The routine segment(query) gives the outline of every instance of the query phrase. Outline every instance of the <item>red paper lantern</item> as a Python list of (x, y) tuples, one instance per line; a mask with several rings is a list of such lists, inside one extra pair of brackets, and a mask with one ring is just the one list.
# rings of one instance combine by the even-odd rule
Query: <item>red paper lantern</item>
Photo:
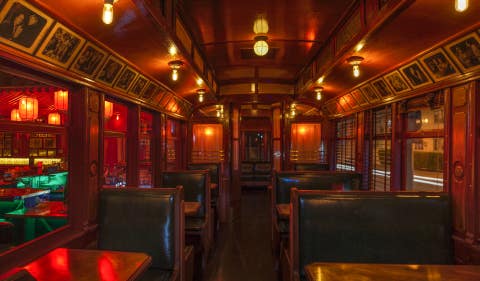
[(21, 119), (24, 120), (35, 120), (38, 116), (38, 101), (36, 98), (26, 97), (22, 97), (19, 101), (19, 114)]
[(108, 101), (105, 101), (104, 104), (104, 115), (106, 119), (108, 119), (112, 117), (113, 115), (113, 103)]
[(53, 125), (60, 125), (61, 123), (61, 118), (59, 113), (52, 113), (48, 114), (48, 124)]
[(17, 109), (12, 109), (11, 114), (11, 121), (22, 121), (21, 116), (20, 118), (19, 110)]
[(54, 92), (54, 105), (57, 110), (68, 110), (68, 91), (64, 90), (59, 90)]

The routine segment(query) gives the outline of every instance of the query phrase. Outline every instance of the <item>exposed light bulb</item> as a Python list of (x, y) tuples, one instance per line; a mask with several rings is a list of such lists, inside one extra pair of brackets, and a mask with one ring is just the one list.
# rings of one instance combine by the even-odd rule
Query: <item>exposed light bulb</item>
[(468, 0), (455, 0), (455, 10), (458, 12), (463, 12), (468, 9)]
[(172, 69), (172, 75), (171, 77), (173, 81), (177, 81), (178, 79), (178, 70), (176, 69)]
[(321, 92), (317, 92), (316, 94), (316, 98), (317, 100), (321, 100), (322, 98), (322, 93)]
[(198, 86), (202, 86), (203, 82), (203, 79), (201, 78), (197, 78), (196, 83)]
[(359, 77), (360, 75), (360, 69), (358, 64), (354, 64), (353, 67), (353, 73), (354, 77)]
[(169, 49), (169, 53), (171, 56), (175, 56), (177, 54), (177, 50), (176, 46), (172, 45), (171, 45)]
[(102, 21), (106, 24), (111, 24), (113, 20), (113, 0), (105, 0), (104, 3), (102, 17)]
[(269, 48), (268, 44), (265, 40), (267, 39), (266, 36), (257, 36), (255, 39), (256, 41), (253, 47), (254, 51), (254, 53), (258, 56), (263, 56), (267, 54), (269, 50)]
[(199, 102), (203, 102), (204, 100), (204, 95), (203, 94), (199, 94), (198, 99)]

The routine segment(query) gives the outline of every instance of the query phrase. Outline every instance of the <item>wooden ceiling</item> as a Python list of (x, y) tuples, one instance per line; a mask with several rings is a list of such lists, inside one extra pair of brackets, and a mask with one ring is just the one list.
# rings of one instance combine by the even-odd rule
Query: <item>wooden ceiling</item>
[[(468, 11), (461, 13), (454, 12), (454, 0), (340, 0), (330, 1), (308, 0), (285, 1), (277, 0), (179, 0), (175, 9), (193, 42), (193, 48), (198, 49), (206, 69), (210, 69), (214, 80), (218, 87), (217, 93), (212, 93), (212, 88), (208, 88), (207, 103), (214, 103), (226, 98), (230, 101), (241, 103), (252, 103), (251, 82), (255, 84), (262, 103), (275, 103), (282, 99), (302, 96), (320, 107), (327, 100), (346, 93), (368, 80), (388, 72), (458, 33), (479, 26), (480, 4), (471, 0)], [(174, 56), (167, 53), (171, 44), (182, 45), (174, 31), (175, 19), (165, 22), (154, 20), (147, 9), (158, 1), (144, 0), (120, 0), (114, 4), (114, 22), (110, 25), (103, 24), (100, 18), (103, 0), (32, 0), (31, 2), (90, 40), (124, 59), (142, 73), (197, 106), (196, 95), (198, 76), (209, 79), (195, 63), (190, 51), (180, 46), (180, 53)], [(337, 53), (328, 66), (314, 64), (322, 50), (329, 47), (338, 30), (357, 12), (363, 19), (361, 32), (343, 49)], [(268, 39), (271, 54), (264, 57), (257, 57), (251, 54), (254, 41), (253, 22), (259, 14), (264, 15), (269, 24)], [(361, 67), (362, 73), (359, 78), (352, 78), (351, 67), (345, 60), (352, 54), (364, 57)], [(320, 102), (316, 101), (312, 92), (316, 79), (325, 74), (324, 99)], [(181, 67), (179, 80), (174, 82), (170, 78), (171, 70), (167, 63), (174, 59), (181, 59), (185, 64)], [(380, 20), (368, 22), (368, 11), (376, 10)], [(313, 65), (315, 69), (307, 83), (298, 83), (304, 80), (306, 70), (310, 71)], [(358, 41), (366, 42), (364, 48), (357, 52), (353, 49)], [(172, 1), (159, 1), (166, 4)]]

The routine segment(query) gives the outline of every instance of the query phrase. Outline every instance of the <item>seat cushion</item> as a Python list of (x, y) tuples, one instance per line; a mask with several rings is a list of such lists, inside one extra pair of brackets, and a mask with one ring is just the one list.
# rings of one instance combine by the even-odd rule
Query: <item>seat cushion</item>
[(185, 231), (200, 231), (204, 228), (206, 223), (204, 218), (200, 218), (188, 217), (185, 220)]
[(167, 281), (171, 280), (172, 275), (172, 271), (165, 270), (154, 268), (150, 268), (137, 280), (144, 281)]

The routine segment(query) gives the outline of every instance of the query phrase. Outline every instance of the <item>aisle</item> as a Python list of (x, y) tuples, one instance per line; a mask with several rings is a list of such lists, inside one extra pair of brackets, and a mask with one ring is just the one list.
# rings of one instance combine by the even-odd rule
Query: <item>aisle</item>
[(271, 252), (271, 219), (269, 209), (269, 199), (266, 191), (251, 190), (253, 191), (243, 191), (242, 200), (241, 217), (228, 224), (224, 224), (216, 240), (216, 247), (207, 267), (205, 281), (274, 281), (275, 279), (273, 258)]

